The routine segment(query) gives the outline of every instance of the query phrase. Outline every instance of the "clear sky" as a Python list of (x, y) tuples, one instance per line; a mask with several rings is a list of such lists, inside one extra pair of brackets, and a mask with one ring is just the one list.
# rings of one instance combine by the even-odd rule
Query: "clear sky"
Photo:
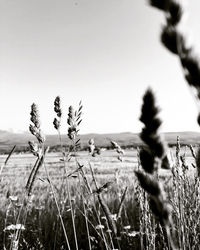
[[(157, 102), (162, 110), (160, 115), (163, 121), (162, 131), (186, 131), (191, 130), (200, 131), (196, 123), (197, 107), (184, 79), (178, 59), (167, 51), (160, 43), (159, 38), (161, 27), (164, 22), (164, 17), (161, 12), (147, 5), (147, 1), (142, 0), (0, 0), (0, 121), (0, 129), (6, 130), (23, 131), (28, 130), (31, 105), (34, 101), (38, 105), (44, 133), (55, 133), (52, 123), (54, 117), (53, 102), (56, 96), (60, 94), (64, 114), (62, 132), (67, 132), (66, 117), (69, 105), (77, 106), (81, 99), (84, 106), (83, 122), (81, 128), (81, 133), (95, 132), (100, 133), (123, 132), (140, 132), (142, 125), (138, 120), (142, 101), (142, 96), (149, 85), (153, 88), (157, 97)], [(200, 43), (200, 0), (190, 0), (187, 6), (188, 17), (185, 26), (186, 33), (190, 34), (192, 43), (198, 48)]]

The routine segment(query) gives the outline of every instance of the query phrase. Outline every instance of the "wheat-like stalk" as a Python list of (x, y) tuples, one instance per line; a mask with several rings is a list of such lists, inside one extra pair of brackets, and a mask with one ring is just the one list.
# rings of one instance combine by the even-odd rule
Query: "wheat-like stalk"
[[(189, 86), (195, 91), (194, 95), (198, 103), (200, 103), (200, 62), (198, 56), (196, 56), (193, 47), (187, 45), (187, 37), (181, 31), (179, 27), (183, 18), (184, 14), (184, 7), (182, 1), (172, 0), (166, 0), (162, 1), (156, 0), (149, 0), (150, 5), (159, 9), (164, 12), (165, 16), (166, 22), (162, 29), (161, 37), (161, 41), (163, 44), (169, 51), (178, 56), (184, 73), (185, 78)], [(200, 126), (200, 114), (197, 120)]]
[[(199, 105), (200, 103), (200, 62), (197, 56), (196, 56), (192, 47), (187, 45), (187, 39), (185, 35), (180, 31), (179, 26), (182, 20), (184, 13), (184, 9), (181, 1), (173, 0), (166, 0), (162, 1), (156, 0), (149, 0), (150, 5), (159, 9), (163, 11), (165, 15), (166, 19), (166, 23), (162, 30), (161, 36), (161, 40), (164, 46), (172, 53), (177, 55), (181, 63), (183, 70), (185, 78), (190, 87), (195, 91), (194, 95)], [(200, 125), (200, 112), (197, 119), (198, 124)], [(198, 155), (200, 155), (200, 150), (198, 150)], [(197, 167), (199, 164), (197, 162)], [(198, 162), (198, 160), (195, 161)], [(199, 177), (199, 171), (198, 174)]]
[(166, 233), (167, 235), (168, 245), (171, 249), (175, 249), (175, 247), (170, 229), (173, 228), (173, 224), (170, 211), (168, 202), (166, 200), (165, 195), (159, 182), (157, 176), (153, 175), (158, 169), (162, 164), (163, 159), (166, 157), (166, 147), (159, 134), (158, 130), (161, 124), (161, 120), (158, 118), (158, 114), (159, 110), (155, 103), (155, 98), (153, 93), (151, 89), (148, 89), (144, 95), (142, 109), (140, 119), (143, 122), (144, 126), (140, 135), (141, 139), (146, 143), (146, 147), (140, 151), (140, 161), (143, 168), (146, 173), (139, 171), (135, 171), (136, 175), (141, 186), (149, 195), (149, 204), (152, 211), (156, 216), (160, 220), (161, 224), (165, 226)]
[(54, 110), (57, 116), (58, 117), (54, 118), (53, 124), (55, 129), (59, 131), (60, 131), (61, 121), (62, 112), (61, 107), (61, 101), (59, 96), (58, 95), (55, 99), (54, 104)]
[[(42, 133), (40, 126), (41, 126), (39, 117), (39, 113), (36, 104), (33, 103), (31, 107), (31, 114), (30, 112), (31, 117), (30, 119), (32, 123), (29, 127), (30, 131), (37, 139), (39, 144), (33, 142), (29, 142), (30, 149), (33, 154), (33, 155), (37, 156), (37, 159), (35, 164), (31, 172), (27, 182), (26, 187), (28, 195), (29, 196), (31, 192), (36, 176), (41, 165), (44, 165), (46, 174), (47, 175), (47, 179), (51, 189), (56, 206), (61, 223), (66, 241), (69, 250), (70, 246), (67, 233), (65, 227), (61, 213), (56, 196), (54, 189), (53, 183), (52, 182), (48, 171), (44, 162), (44, 158), (46, 153), (47, 153), (49, 148), (47, 146), (46, 150), (44, 144), (45, 138), (43, 134)], [(58, 117), (61, 117), (61, 110), (57, 107), (58, 108), (55, 108)], [(56, 103), (58, 107), (58, 101), (58, 99)]]
[(123, 160), (122, 156), (126, 153), (124, 151), (118, 143), (114, 141), (110, 141), (111, 144), (113, 149), (115, 149), (118, 155), (117, 159), (122, 162)]
[(10, 158), (14, 152), (16, 148), (16, 145), (15, 145), (10, 152), (7, 157), (5, 161), (0, 167), (0, 177), (2, 173), (2, 172), (4, 168), (7, 164)]

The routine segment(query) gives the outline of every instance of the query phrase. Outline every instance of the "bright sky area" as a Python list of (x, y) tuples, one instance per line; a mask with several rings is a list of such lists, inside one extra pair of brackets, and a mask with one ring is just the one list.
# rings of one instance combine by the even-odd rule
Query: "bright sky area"
[[(161, 26), (164, 22), (164, 17), (162, 13), (149, 6), (145, 0), (10, 0), (0, 0), (0, 115), (1, 119), (0, 126), (1, 130), (28, 131), (30, 107), (34, 101), (38, 106), (44, 133), (56, 133), (52, 124), (54, 118), (53, 101), (58, 94), (61, 98), (64, 115), (63, 119), (62, 132), (67, 133), (67, 121), (68, 106), (73, 104), (76, 108), (81, 99), (84, 107), (83, 121), (80, 129), (80, 133), (109, 133), (130, 131), (131, 132), (140, 132), (142, 125), (139, 120), (142, 97), (147, 87), (151, 86), (156, 94), (158, 104), (162, 110), (160, 116), (163, 121), (162, 131), (200, 131), (196, 123), (197, 107), (183, 76), (178, 59), (167, 51), (160, 43), (160, 37)], [(185, 29), (197, 50), (200, 43), (200, 0), (190, 0), (187, 6), (188, 17), (185, 24)]]

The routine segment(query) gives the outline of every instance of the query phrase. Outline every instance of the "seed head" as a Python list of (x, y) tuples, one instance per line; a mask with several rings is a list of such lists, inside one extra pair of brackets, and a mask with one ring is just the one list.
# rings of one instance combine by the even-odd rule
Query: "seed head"
[(59, 118), (61, 118), (62, 114), (61, 106), (60, 101), (61, 103), (60, 98), (58, 95), (55, 99), (54, 104), (54, 110)]
[(40, 127), (39, 115), (37, 107), (35, 103), (34, 102), (31, 106), (31, 110), (30, 114), (31, 116), (31, 120), (37, 129), (41, 128)]
[(56, 117), (53, 122), (54, 127), (57, 131), (60, 127), (60, 122)]
[(37, 107), (35, 103), (33, 103), (31, 107), (31, 111), (30, 113), (31, 117), (30, 119), (33, 124), (30, 124), (29, 129), (32, 134), (33, 135), (38, 139), (39, 143), (43, 143), (45, 140), (45, 139), (44, 135), (42, 135), (40, 127), (39, 115)]

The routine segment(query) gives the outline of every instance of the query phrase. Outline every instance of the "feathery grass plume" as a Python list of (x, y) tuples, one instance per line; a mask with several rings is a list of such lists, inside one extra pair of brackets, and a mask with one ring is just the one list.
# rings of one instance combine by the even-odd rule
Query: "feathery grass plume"
[[(45, 152), (43, 152), (44, 150), (44, 145), (45, 138), (42, 134), (40, 126), (39, 113), (37, 107), (35, 103), (34, 102), (31, 106), (30, 119), (33, 124), (30, 124), (29, 128), (31, 133), (36, 137), (39, 143), (39, 144), (33, 141), (30, 141), (28, 142), (30, 149), (34, 156), (37, 156), (37, 159), (35, 164), (30, 174), (26, 185), (26, 189), (28, 190), (28, 196), (29, 196), (34, 182), (35, 180), (35, 176), (36, 176), (40, 166), (42, 165), (44, 160), (44, 156)], [(48, 151), (48, 149), (47, 149), (44, 151)]]
[[(159, 109), (156, 105), (155, 103), (155, 99), (153, 91), (149, 88), (148, 88), (144, 95), (143, 100), (142, 110), (140, 118), (140, 120), (144, 125), (144, 126), (141, 133), (140, 134), (141, 139), (145, 142), (146, 146), (140, 150), (140, 160), (143, 165), (142, 165), (146, 172), (151, 173), (153, 173), (155, 169), (153, 168), (156, 167), (155, 161), (155, 157), (161, 160), (161, 167), (166, 168), (170, 168), (169, 163), (166, 158), (167, 158), (166, 148), (167, 148), (158, 132), (159, 128), (160, 127), (162, 123), (160, 119), (158, 117)], [(162, 163), (163, 160), (163, 165)]]
[(61, 122), (61, 118), (62, 114), (61, 105), (60, 97), (58, 95), (55, 99), (54, 104), (54, 110), (58, 118), (54, 118), (53, 124), (55, 129), (58, 130), (59, 130)]
[(110, 142), (112, 146), (114, 150), (115, 149), (118, 155), (117, 159), (120, 161), (123, 161), (122, 155), (126, 154), (125, 153), (124, 151), (118, 143), (114, 141), (110, 141)]
[(43, 153), (44, 147), (43, 149), (45, 138), (42, 134), (40, 126), (39, 113), (37, 107), (35, 103), (33, 103), (31, 107), (30, 118), (30, 119), (33, 124), (30, 124), (29, 128), (31, 133), (36, 137), (39, 143), (39, 144), (33, 141), (30, 141), (28, 142), (30, 149), (34, 156), (37, 156), (37, 159), (35, 164), (30, 174), (26, 185), (26, 189), (30, 191), (28, 191), (28, 195), (29, 195), (34, 181), (40, 166), (42, 165), (43, 161), (43, 157), (44, 151)]
[[(82, 108), (83, 108), (82, 104), (81, 100), (79, 103), (79, 107), (77, 111), (76, 112), (72, 106), (69, 107), (69, 111), (68, 115), (67, 122), (69, 126), (68, 131), (68, 136), (70, 140), (76, 140), (76, 138), (78, 134), (79, 130), (79, 126), (82, 121), (81, 117), (82, 113)], [(78, 146), (80, 140), (79, 140), (74, 143)]]
[(57, 116), (61, 118), (62, 114), (61, 105), (60, 97), (58, 95), (55, 99), (54, 104), (54, 111), (56, 112)]
[(30, 119), (37, 129), (40, 129), (40, 124), (39, 115), (37, 107), (35, 103), (33, 103), (31, 107), (31, 111), (30, 113), (31, 117)]
[[(184, 12), (183, 4), (182, 1), (172, 0), (158, 1), (160, 0), (149, 0), (150, 5), (159, 9), (163, 11), (165, 15), (166, 19), (166, 23), (162, 30), (161, 41), (166, 48), (170, 51), (178, 56), (183, 69), (184, 75), (187, 82), (192, 89), (195, 90), (194, 96), (195, 96), (197, 102), (200, 102), (200, 63), (199, 58), (195, 55), (194, 50), (191, 46), (188, 46), (185, 35), (179, 29), (179, 24), (181, 23)], [(200, 126), (200, 113), (197, 120)]]
[(45, 138), (41, 131), (40, 126), (39, 113), (37, 107), (35, 103), (34, 102), (31, 106), (31, 111), (30, 113), (31, 117), (30, 119), (33, 124), (30, 124), (29, 129), (32, 135), (34, 135), (37, 139), (40, 144), (42, 144), (45, 140)]
[(170, 231), (170, 227), (173, 228), (173, 223), (170, 212), (168, 208), (169, 204), (165, 199), (164, 193), (158, 179), (153, 173), (160, 167), (167, 166), (169, 169), (169, 162), (167, 158), (166, 147), (159, 134), (158, 130), (161, 124), (161, 121), (158, 117), (159, 110), (155, 103), (155, 98), (153, 93), (151, 89), (147, 89), (143, 98), (142, 113), (140, 117), (140, 121), (144, 124), (144, 126), (140, 135), (141, 139), (145, 142), (146, 146), (142, 149), (141, 149), (139, 154), (140, 158), (140, 162), (146, 174), (141, 171), (135, 171), (138, 180), (142, 188), (149, 194), (150, 204), (149, 204), (152, 211), (159, 219), (162, 224), (166, 230), (166, 240), (168, 243), (168, 248), (175, 249), (174, 243), (172, 237), (172, 235)]
[[(70, 105), (68, 115), (67, 122), (69, 126), (68, 129), (68, 136), (69, 138), (72, 142), (72, 144), (70, 148), (70, 152), (73, 152), (75, 157), (75, 160), (78, 168), (78, 173), (81, 172), (82, 167), (78, 162), (76, 156), (77, 149), (80, 148), (80, 139), (77, 138), (79, 130), (79, 126), (82, 121), (81, 117), (82, 113), (82, 107), (83, 109), (82, 103), (80, 100), (78, 110), (73, 110), (75, 109), (71, 106)], [(75, 244), (76, 245), (76, 249), (78, 249), (78, 245), (76, 229), (75, 220), (75, 211), (72, 204), (71, 199), (70, 189), (68, 180), (66, 178), (67, 182), (67, 191), (69, 199), (70, 206), (72, 219), (72, 223), (73, 227)]]

